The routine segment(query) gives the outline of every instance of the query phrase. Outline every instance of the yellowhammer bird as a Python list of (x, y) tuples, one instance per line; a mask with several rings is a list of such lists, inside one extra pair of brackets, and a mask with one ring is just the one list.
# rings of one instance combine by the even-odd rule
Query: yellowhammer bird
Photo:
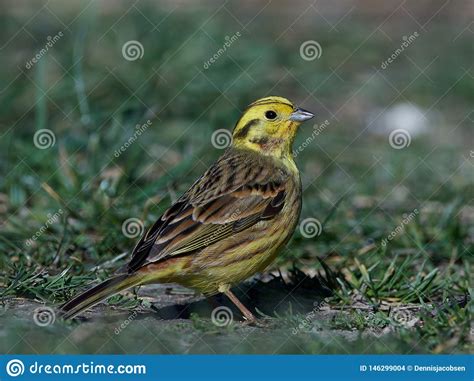
[(242, 281), (267, 267), (290, 238), (297, 224), (302, 205), (300, 176), (292, 155), (292, 146), (299, 124), (315, 116), (309, 112), (296, 107), (288, 99), (272, 96), (257, 100), (248, 107), (234, 128), (232, 145), (154, 224), (143, 236), (134, 249), (127, 271), (114, 277), (79, 295), (62, 306), (64, 318), (70, 318), (110, 296), (130, 287), (153, 283), (177, 283), (196, 290), (206, 295), (224, 292), (240, 310), (248, 321), (255, 322), (255, 317), (235, 296), (230, 290), (231, 286)]

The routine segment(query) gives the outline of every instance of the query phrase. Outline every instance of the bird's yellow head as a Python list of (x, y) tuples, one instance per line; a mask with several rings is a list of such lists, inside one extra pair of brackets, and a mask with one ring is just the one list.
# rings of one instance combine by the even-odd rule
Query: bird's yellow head
[(258, 100), (249, 105), (235, 127), (233, 133), (233, 147), (246, 148), (255, 150), (267, 155), (285, 157), (291, 156), (293, 142), (299, 125), (303, 122), (310, 119), (314, 116), (312, 113), (296, 107), (287, 99), (281, 97), (269, 96)]

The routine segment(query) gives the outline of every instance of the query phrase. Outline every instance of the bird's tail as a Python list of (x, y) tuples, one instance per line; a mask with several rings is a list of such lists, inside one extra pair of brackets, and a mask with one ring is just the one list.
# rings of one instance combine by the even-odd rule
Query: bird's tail
[(115, 276), (84, 292), (75, 297), (60, 307), (62, 316), (65, 320), (71, 318), (83, 311), (105, 299), (119, 292), (144, 283), (144, 274), (134, 273), (132, 274), (123, 274)]

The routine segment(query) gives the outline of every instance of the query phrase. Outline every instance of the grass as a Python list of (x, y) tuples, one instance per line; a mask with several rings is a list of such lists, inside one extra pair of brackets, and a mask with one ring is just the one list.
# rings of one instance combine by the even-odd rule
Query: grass
[[(4, 85), (0, 105), (1, 138), (0, 143), (0, 283), (2, 352), (261, 353), (464, 353), (472, 351), (471, 313), (473, 230), (471, 129), (473, 85), (468, 73), (472, 54), (470, 39), (459, 33), (450, 20), (436, 18), (416, 42), (385, 71), (376, 70), (403, 40), (400, 36), (418, 26), (395, 16), (384, 33), (371, 34), (378, 23), (366, 21), (358, 11), (332, 31), (310, 22), (317, 14), (305, 14), (293, 31), (275, 42), (288, 22), (279, 15), (262, 14), (244, 30), (228, 11), (250, 21), (230, 4), (209, 21), (208, 9), (195, 12), (161, 10), (143, 2), (119, 20), (125, 9), (111, 9), (102, 14), (97, 7), (64, 9), (57, 5), (41, 9), (27, 28), (35, 38), (23, 32), (5, 47), (6, 68), (0, 75)], [(88, 323), (57, 323), (40, 329), (32, 322), (32, 311), (42, 303), (57, 306), (79, 290), (106, 278), (124, 263), (136, 240), (121, 233), (124, 220), (138, 217), (147, 227), (222, 153), (210, 145), (212, 132), (220, 128), (230, 129), (246, 104), (269, 93), (285, 95), (317, 113), (317, 123), (330, 123), (297, 157), (305, 190), (302, 218), (316, 218), (324, 224), (322, 234), (306, 239), (299, 229), (272, 269), (284, 275), (267, 289), (261, 283), (238, 286), (256, 296), (256, 308), (272, 318), (268, 328), (261, 329), (242, 326), (237, 321), (228, 327), (216, 327), (210, 320), (211, 308), (180, 289), (145, 291), (113, 297)], [(371, 133), (365, 121), (369, 113), (408, 100), (429, 111), (431, 132), (413, 137), (408, 148), (393, 150), (386, 137)], [(315, 37), (324, 49), (320, 61), (302, 61), (298, 50), (301, 42)], [(158, 320), (156, 310), (179, 303), (192, 305), (183, 319)], [(135, 38), (144, 45), (143, 59), (131, 62), (121, 57), (122, 44)], [(65, 36), (29, 70), (23, 65), (60, 29)], [(33, 145), (33, 134), (46, 127), (54, 132), (56, 143), (46, 150)], [(243, 34), (208, 70), (202, 66), (236, 30)], [(2, 16), (5, 37), (28, 19), (22, 12)], [(149, 119), (152, 125), (118, 157), (113, 154)], [(119, 335), (113, 331), (136, 310), (140, 312)], [(311, 135), (310, 125), (299, 136), (296, 147)], [(161, 23), (157, 32), (142, 16)], [(433, 54), (432, 46), (444, 46), (443, 54)], [(50, 12), (58, 13), (67, 30)], [(402, 222), (417, 209), (416, 215), (407, 223)], [(356, 55), (349, 54), (364, 41)]]

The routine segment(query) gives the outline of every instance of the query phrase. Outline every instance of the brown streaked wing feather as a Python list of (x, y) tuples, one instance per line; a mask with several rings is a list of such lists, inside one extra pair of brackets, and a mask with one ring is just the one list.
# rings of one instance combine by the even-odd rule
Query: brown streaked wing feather
[(254, 156), (248, 151), (230, 150), (219, 160), (199, 179), (191, 187), (176, 203), (172, 205), (142, 238), (135, 248), (129, 267), (129, 271), (134, 271), (144, 264), (172, 256), (199, 250), (246, 229), (261, 220), (273, 218), (283, 208), (285, 197), (285, 185), (289, 174), (272, 164), (271, 159)]

